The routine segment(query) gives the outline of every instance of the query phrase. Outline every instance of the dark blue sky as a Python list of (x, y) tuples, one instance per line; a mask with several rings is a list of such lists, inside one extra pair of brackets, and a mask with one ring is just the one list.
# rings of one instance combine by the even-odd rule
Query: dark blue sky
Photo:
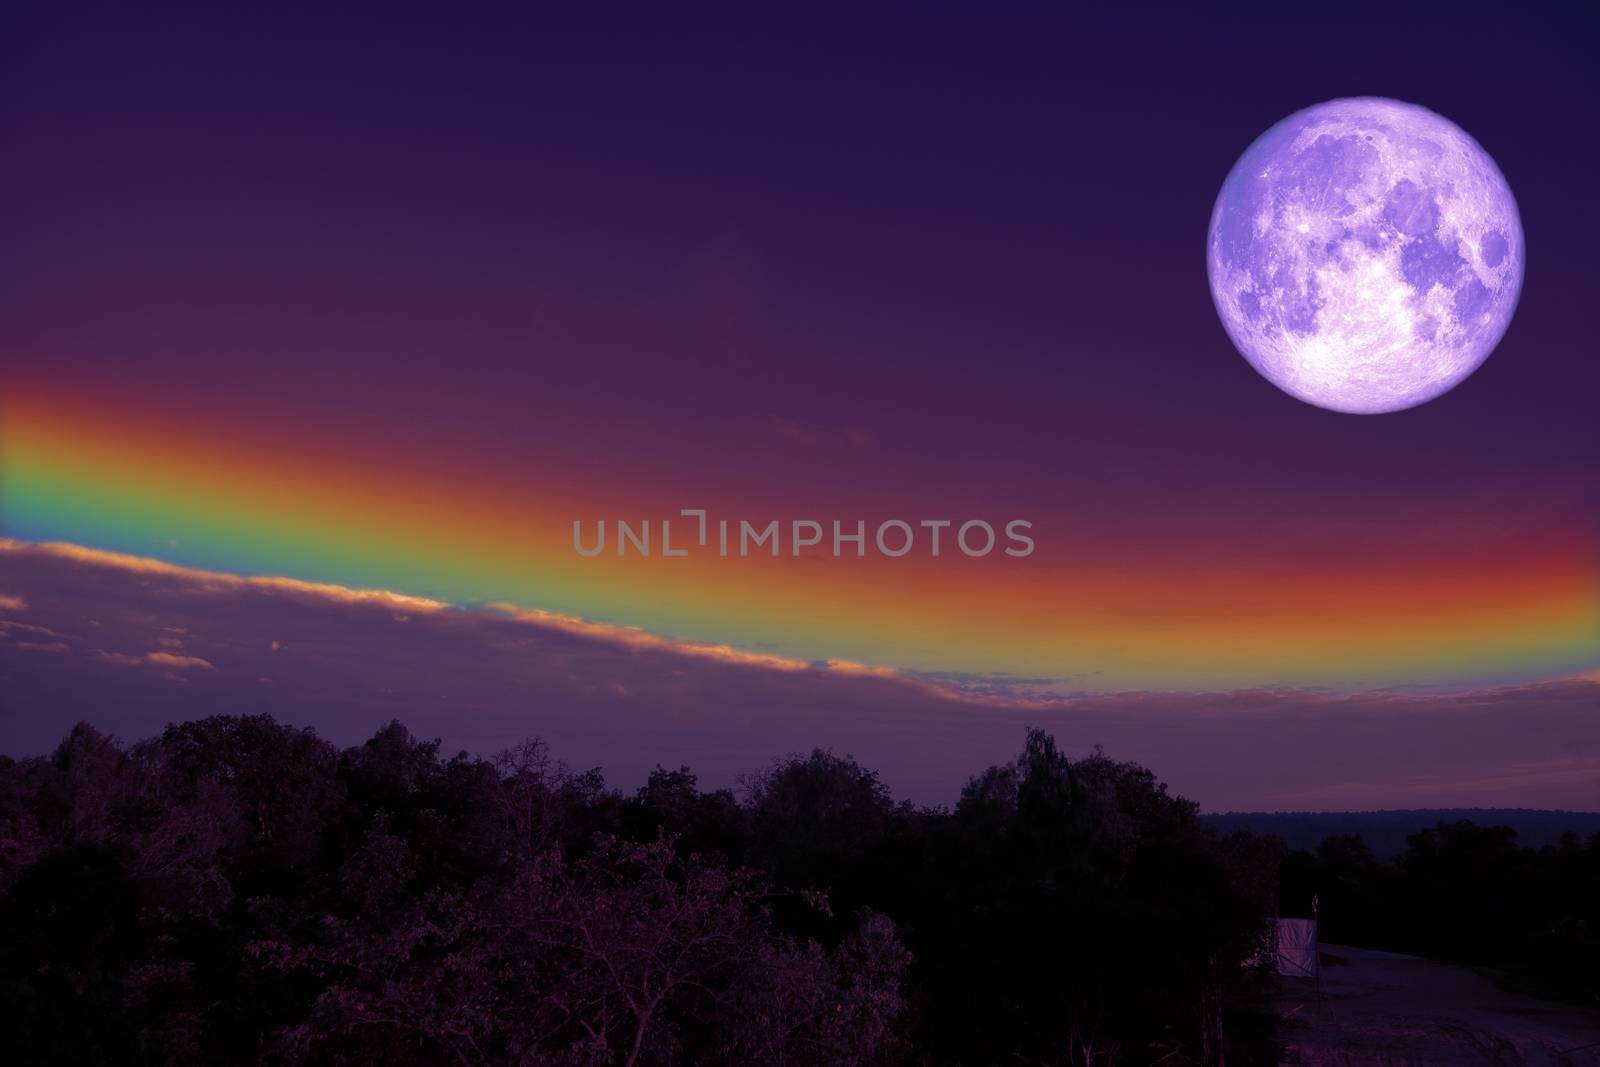
[[(94, 375), (198, 391), (232, 387), (247, 404), (435, 410), (441, 379), (462, 407), (512, 408), (506, 396), (533, 383), (568, 408), (654, 421), (750, 410), (832, 409), (840, 422), (871, 423), (948, 453), (1098, 450), (1139, 419), (1160, 448), (1180, 443), (1207, 474), (1292, 436), (1298, 481), (1396, 460), (1395, 484), (1434, 484), (1467, 459), (1481, 477), (1574, 477), (1596, 440), (1581, 418), (1597, 380), (1581, 294), (1594, 280), (1597, 99), (1589, 69), (1597, 17), (1588, 5), (1486, 9), (1391, 4), (1322, 15), (1302, 5), (1231, 5), (1224, 16), (1110, 6), (693, 12), (371, 7), (356, 12), (90, 7), (9, 5), (0, 39), (0, 131), (10, 260), (0, 267), (0, 350), (61, 378)], [(1389, 95), (1432, 107), (1464, 127), (1493, 153), (1521, 202), (1530, 253), (1523, 304), (1499, 353), (1447, 401), (1373, 426), (1286, 404), (1233, 353), (1211, 310), (1202, 267), (1202, 236), (1216, 188), (1241, 149), (1278, 118), (1320, 99), (1361, 94)], [(535, 342), (605, 351), (614, 362), (528, 359)], [(717, 432), (678, 429), (677, 438), (715, 451)]]

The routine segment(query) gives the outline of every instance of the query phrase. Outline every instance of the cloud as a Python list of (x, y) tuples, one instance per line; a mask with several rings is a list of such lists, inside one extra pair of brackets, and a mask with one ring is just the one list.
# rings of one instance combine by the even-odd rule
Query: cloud
[(27, 603), (23, 597), (9, 594), (0, 594), (0, 610), (15, 611), (22, 611), (27, 610)]
[[(248, 589), (350, 604), (369, 604), (434, 613), (453, 608), (445, 602), (383, 590), (355, 589), (337, 585), (271, 577), (244, 577), (183, 567), (160, 561), (57, 542), (36, 543), (0, 538), (0, 556), (27, 558), (47, 557), (138, 574), (157, 575), (180, 580), (190, 591), (215, 593)], [(516, 620), (638, 649), (654, 649), (779, 670), (827, 669), (852, 674), (894, 675), (893, 669), (833, 660), (816, 662), (740, 650), (730, 645), (675, 640), (634, 627), (588, 621), (582, 618), (495, 601), (482, 608)], [(183, 647), (180, 640), (158, 636), (157, 642), (167, 647)], [(397, 611), (390, 616), (394, 622), (410, 622), (411, 616)], [(188, 628), (159, 627), (168, 633), (189, 634)], [(282, 646), (275, 640), (270, 644), (275, 652)]]
[(8, 620), (0, 619), (0, 638), (13, 633), (26, 633), (58, 638), (65, 636), (47, 627)]
[(830, 670), (842, 673), (892, 676), (898, 673), (889, 668), (877, 668), (840, 660), (813, 661), (741, 650), (728, 645), (670, 639), (635, 627), (593, 622), (576, 617), (539, 610), (522, 609), (504, 602), (485, 605), (486, 610), (495, 611), (518, 621), (636, 649), (660, 651), (782, 671)]
[(146, 653), (145, 659), (152, 664), (179, 669), (214, 669), (214, 665), (203, 658), (159, 652)]
[[(490, 753), (538, 733), (572, 764), (603, 767), (610, 782), (631, 789), (657, 764), (694, 766), (708, 785), (726, 785), (780, 753), (830, 747), (879, 770), (897, 794), (925, 803), (951, 803), (970, 774), (1014, 757), (1029, 725), (1050, 729), (1068, 752), (1083, 753), (1100, 743), (1114, 757), (1142, 762), (1208, 810), (1470, 806), (1600, 808), (1600, 681), (1585, 678), (1462, 693), (1399, 692), (1334, 693), (1275, 688), (1223, 693), (1082, 693), (1069, 699), (1021, 701), (1004, 697), (1004, 678), (920, 679), (844, 664), (813, 664), (713, 645), (687, 645), (638, 631), (506, 606), (479, 611), (403, 609), (411, 621), (398, 625), (394, 597), (196, 573), (169, 566), (123, 566), (119, 556), (14, 547), (0, 551), (0, 585), (28, 598), (31, 624), (58, 634), (67, 652), (47, 657), (18, 647), (20, 637), (0, 641), (0, 675), (8, 679), (0, 711), (0, 753), (47, 752), (79, 718), (127, 738), (151, 736), (170, 723), (217, 713), (266, 713), (316, 729), (340, 745), (358, 743), (392, 717), (454, 749)], [(150, 649), (159, 634), (186, 631), (184, 652), (92, 651)], [(993, 690), (978, 696), (951, 688), (953, 681)], [(74, 638), (93, 619), (93, 644)]]
[(420, 611), (441, 611), (450, 606), (440, 601), (382, 590), (358, 590), (332, 584), (307, 582), (288, 578), (232, 575), (183, 567), (151, 559), (57, 542), (35, 543), (0, 537), (0, 555), (50, 556), (82, 563), (116, 568), (133, 573), (181, 578), (200, 591), (224, 591), (248, 588), (276, 591), (349, 603), (372, 603)]
[(162, 652), (151, 652), (140, 655), (136, 655), (100, 650), (95, 653), (95, 658), (100, 662), (113, 665), (130, 667), (157, 666), (175, 669), (214, 669), (214, 665), (203, 658), (178, 655)]

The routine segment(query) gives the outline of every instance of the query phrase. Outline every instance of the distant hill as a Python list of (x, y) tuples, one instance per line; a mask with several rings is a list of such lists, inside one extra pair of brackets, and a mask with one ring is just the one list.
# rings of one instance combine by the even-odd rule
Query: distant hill
[(1292, 848), (1314, 851), (1327, 836), (1338, 834), (1359, 834), (1377, 858), (1386, 860), (1405, 850), (1408, 836), (1443, 822), (1467, 821), (1486, 826), (1509, 826), (1516, 830), (1520, 845), (1535, 847), (1556, 844), (1564, 833), (1574, 832), (1585, 838), (1600, 832), (1600, 812), (1579, 812), (1527, 809), (1418, 809), (1350, 812), (1317, 812), (1223, 813), (1202, 815), (1221, 835), (1240, 828), (1284, 838)]

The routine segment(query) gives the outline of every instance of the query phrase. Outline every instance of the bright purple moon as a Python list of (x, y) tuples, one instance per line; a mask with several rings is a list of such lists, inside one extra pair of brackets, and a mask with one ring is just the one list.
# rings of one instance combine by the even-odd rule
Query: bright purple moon
[(1208, 272), (1215, 306), (1232, 341), (1256, 369), (1282, 390), (1313, 405), (1346, 413), (1382, 413), (1413, 407), (1448, 392), (1480, 366), (1504, 334), (1516, 307), (1524, 271), (1524, 239), (1515, 199), (1494, 161), (1463, 129), (1425, 108), (1382, 97), (1333, 100), (1297, 112), (1273, 126), (1246, 150), (1225, 180), (1212, 215), (1208, 238)]

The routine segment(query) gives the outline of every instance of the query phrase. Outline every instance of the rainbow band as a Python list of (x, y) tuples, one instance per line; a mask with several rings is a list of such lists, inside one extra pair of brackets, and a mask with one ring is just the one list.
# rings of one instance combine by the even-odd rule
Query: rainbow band
[[(1026, 560), (942, 558), (724, 559), (705, 551), (683, 559), (580, 557), (572, 549), (572, 519), (617, 518), (625, 499), (634, 518), (677, 517), (679, 507), (704, 504), (659, 491), (606, 493), (538, 473), (514, 480), (434, 456), (365, 453), (303, 436), (289, 448), (282, 433), (247, 425), (219, 426), (175, 412), (128, 412), (114, 404), (12, 385), (0, 410), (0, 534), (28, 541), (63, 541), (211, 570), (387, 590), (459, 604), (501, 603), (763, 656), (995, 679), (1038, 679), (1057, 691), (1214, 688), (1271, 685), (1347, 687), (1484, 684), (1569, 675), (1600, 666), (1600, 578), (1593, 531), (1580, 517), (1540, 532), (1536, 543), (1514, 527), (1486, 528), (1451, 554), (1427, 547), (1422, 537), (1395, 536), (1393, 549), (1366, 559), (1347, 556), (1298, 564), (1223, 556), (1073, 546), (1041, 521), (1036, 554)], [(752, 519), (791, 518), (752, 502), (741, 512)]]

